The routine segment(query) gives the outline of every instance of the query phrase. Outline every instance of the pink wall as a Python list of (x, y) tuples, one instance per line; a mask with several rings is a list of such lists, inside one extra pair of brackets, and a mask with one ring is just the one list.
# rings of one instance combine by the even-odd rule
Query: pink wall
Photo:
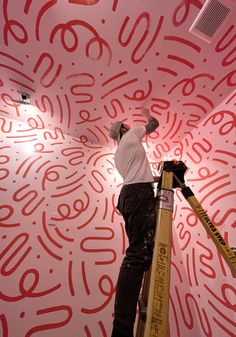
[(1, 284), (2, 336), (30, 336), (43, 329), (42, 336), (78, 336), (81, 330), (81, 336), (106, 336), (111, 328), (114, 289), (120, 261), (124, 250), (125, 240), (121, 219), (114, 207), (116, 202), (118, 179), (115, 173), (112, 159), (114, 148), (106, 148), (99, 145), (82, 144), (58, 131), (57, 138), (52, 130), (28, 130), (30, 126), (9, 119), (1, 118), (1, 191)]
[[(76, 139), (58, 132), (56, 137), (54, 131), (33, 129), (26, 124), (5, 118), (1, 118), (1, 221), (1, 332), (3, 337), (36, 335), (45, 337), (58, 336), (109, 336), (111, 328), (116, 277), (126, 244), (122, 219), (115, 209), (120, 181), (114, 169), (113, 160), (114, 147), (106, 147), (89, 143), (83, 144)], [(210, 336), (215, 337), (234, 336), (235, 308), (234, 301), (235, 297), (234, 280), (229, 269), (220, 256), (205, 231), (180, 193), (176, 191), (173, 228), (173, 252), (171, 288), (170, 323), (171, 337)], [(165, 159), (177, 158), (185, 161), (189, 169), (186, 175), (187, 184), (191, 187), (230, 245), (235, 245), (235, 170), (234, 142), (235, 138), (235, 95), (231, 95), (231, 100), (228, 99), (185, 137)]]
[[(206, 0), (145, 1), (141, 0), (41, 0), (35, 1), (2, 0), (0, 4), (0, 247), (0, 337), (110, 337), (113, 309), (115, 285), (120, 264), (127, 244), (122, 219), (115, 209), (121, 181), (114, 169), (113, 156), (115, 147), (106, 134), (109, 126), (116, 118), (132, 125), (143, 125), (144, 121), (140, 113), (140, 105), (145, 104), (160, 121), (160, 128), (146, 140), (146, 147), (153, 171), (157, 173), (157, 162), (174, 158), (184, 160), (189, 169), (186, 175), (187, 182), (231, 246), (236, 246), (235, 231), (235, 108), (236, 104), (235, 33), (235, 0), (234, 9), (209, 44), (190, 33), (189, 29)], [(235, 337), (235, 279), (180, 193), (176, 191), (173, 230), (173, 257), (171, 287), (170, 325), (171, 337)], [(31, 94), (31, 105), (20, 105), (14, 101), (18, 96), (18, 90), (23, 90)]]

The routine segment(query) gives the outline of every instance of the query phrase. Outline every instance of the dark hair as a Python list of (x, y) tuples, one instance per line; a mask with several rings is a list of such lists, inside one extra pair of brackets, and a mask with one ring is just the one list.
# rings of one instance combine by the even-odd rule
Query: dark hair
[(120, 141), (123, 135), (121, 131), (121, 129), (119, 133), (120, 137)]
[[(127, 127), (122, 123), (120, 127), (120, 140), (124, 134), (128, 131), (129, 131), (130, 127), (127, 129)], [(123, 133), (122, 134), (121, 130), (122, 127), (127, 131)]]

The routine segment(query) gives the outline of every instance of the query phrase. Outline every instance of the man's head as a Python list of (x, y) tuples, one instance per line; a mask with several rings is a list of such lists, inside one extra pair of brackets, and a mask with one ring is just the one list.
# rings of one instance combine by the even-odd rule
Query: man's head
[(119, 142), (124, 133), (125, 133), (130, 129), (129, 125), (125, 124), (120, 121), (115, 121), (111, 126), (109, 130), (109, 136), (113, 139)]
[(118, 139), (120, 136), (120, 130), (122, 123), (121, 121), (117, 121), (115, 122), (114, 122), (111, 126), (109, 130), (109, 135), (112, 139), (117, 140), (118, 140)]

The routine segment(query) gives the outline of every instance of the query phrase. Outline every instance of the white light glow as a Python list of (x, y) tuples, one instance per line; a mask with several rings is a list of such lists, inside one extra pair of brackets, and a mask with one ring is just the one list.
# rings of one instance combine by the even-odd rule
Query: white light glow
[(22, 151), (28, 154), (33, 154), (35, 150), (34, 145), (34, 143), (27, 142), (27, 143), (22, 144)]

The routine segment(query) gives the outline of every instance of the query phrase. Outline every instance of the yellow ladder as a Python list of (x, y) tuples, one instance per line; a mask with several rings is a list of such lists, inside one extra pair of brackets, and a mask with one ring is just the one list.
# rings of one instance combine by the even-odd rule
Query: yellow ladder
[(199, 219), (228, 264), (232, 272), (236, 274), (236, 256), (232, 249), (229, 247), (196, 198), (190, 188), (185, 185), (184, 179), (184, 175), (187, 168), (182, 161), (167, 161), (162, 163), (160, 180), (158, 184), (160, 191), (157, 213), (155, 240), (155, 245), (153, 255), (152, 265), (150, 269), (145, 275), (142, 289), (139, 301), (139, 309), (140, 313), (136, 333), (136, 337), (168, 337), (169, 294), (170, 276), (171, 250), (172, 228), (173, 197), (174, 193), (173, 188), (180, 187), (182, 193), (192, 208), (194, 212)]

